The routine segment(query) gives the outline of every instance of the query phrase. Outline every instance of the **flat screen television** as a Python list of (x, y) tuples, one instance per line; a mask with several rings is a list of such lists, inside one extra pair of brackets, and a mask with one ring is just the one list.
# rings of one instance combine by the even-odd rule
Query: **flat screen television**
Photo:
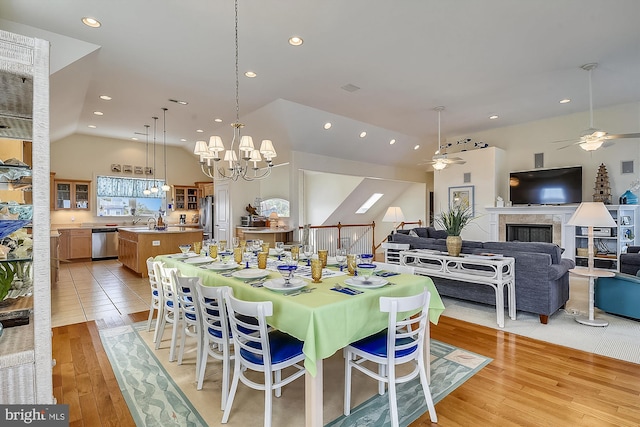
[(582, 202), (582, 166), (571, 167), (514, 172), (510, 172), (510, 200), (513, 205), (547, 205), (570, 204), (578, 204)]

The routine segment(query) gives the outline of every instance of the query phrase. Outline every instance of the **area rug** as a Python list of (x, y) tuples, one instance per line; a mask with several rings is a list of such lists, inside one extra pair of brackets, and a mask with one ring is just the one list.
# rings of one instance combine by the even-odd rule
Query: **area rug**
[[(168, 362), (168, 353), (170, 329), (167, 328), (159, 350), (155, 351), (151, 342), (153, 333), (146, 330), (146, 321), (135, 325), (119, 327), (100, 331), (102, 342), (128, 406), (137, 425), (142, 426), (219, 426), (222, 413), (220, 406), (220, 362), (209, 360), (203, 390), (197, 391), (195, 387), (195, 341), (187, 338), (183, 365)], [(342, 415), (344, 363), (341, 352), (324, 361), (324, 420), (332, 420), (326, 427), (369, 426), (388, 426), (388, 396), (378, 396), (376, 382), (354, 372), (352, 399), (354, 407), (349, 418)], [(436, 403), (493, 360), (432, 339), (431, 346), (431, 392)], [(282, 397), (273, 400), (273, 425), (304, 425), (304, 379), (293, 382), (283, 389)], [(263, 426), (264, 394), (240, 384), (227, 426)], [(398, 386), (400, 425), (406, 426), (427, 411), (418, 380)]]
[(640, 364), (640, 322), (596, 310), (596, 317), (609, 321), (609, 325), (605, 327), (592, 327), (581, 324), (574, 320), (580, 314), (565, 310), (559, 310), (550, 317), (547, 325), (541, 324), (537, 315), (520, 311), (517, 312), (516, 320), (511, 319), (505, 314), (505, 328), (497, 327), (495, 306), (470, 302), (442, 296), (446, 308), (443, 315), (465, 321), (571, 348), (635, 363)]

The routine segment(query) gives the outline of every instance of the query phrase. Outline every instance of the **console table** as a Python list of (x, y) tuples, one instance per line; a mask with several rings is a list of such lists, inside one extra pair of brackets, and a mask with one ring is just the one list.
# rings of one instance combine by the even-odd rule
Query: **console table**
[(400, 251), (400, 264), (415, 267), (415, 274), (438, 277), (465, 282), (482, 284), (490, 286), (494, 289), (496, 297), (496, 314), (498, 327), (504, 327), (504, 287), (507, 286), (509, 318), (516, 320), (515, 269), (515, 258), (505, 257), (461, 254), (458, 258), (441, 252), (415, 249), (416, 250)]

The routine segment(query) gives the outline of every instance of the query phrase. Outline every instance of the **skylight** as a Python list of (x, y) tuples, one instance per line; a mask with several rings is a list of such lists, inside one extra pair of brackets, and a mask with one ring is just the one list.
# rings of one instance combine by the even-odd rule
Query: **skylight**
[(356, 214), (363, 214), (367, 212), (383, 195), (383, 193), (373, 193), (360, 207), (356, 212)]

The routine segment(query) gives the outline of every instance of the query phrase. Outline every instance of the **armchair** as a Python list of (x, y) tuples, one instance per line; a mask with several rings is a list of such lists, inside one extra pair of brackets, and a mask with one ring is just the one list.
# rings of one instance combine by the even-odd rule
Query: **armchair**
[(629, 246), (626, 253), (620, 255), (620, 272), (625, 274), (636, 275), (640, 268), (640, 246)]

